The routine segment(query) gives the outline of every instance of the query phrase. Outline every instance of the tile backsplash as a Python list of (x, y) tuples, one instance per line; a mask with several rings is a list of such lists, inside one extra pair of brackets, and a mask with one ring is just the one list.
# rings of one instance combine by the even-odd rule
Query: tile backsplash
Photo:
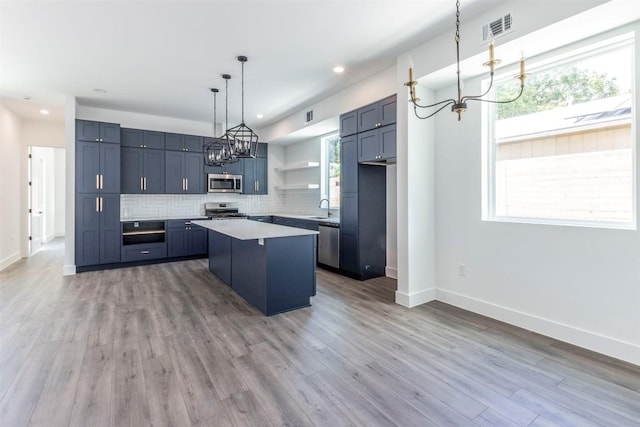
[(237, 202), (241, 212), (249, 214), (274, 213), (307, 214), (314, 215), (323, 211), (317, 207), (321, 197), (319, 190), (306, 190), (277, 192), (277, 190), (272, 190), (273, 194), (263, 195), (220, 194), (164, 195), (160, 194), (148, 195), (121, 194), (121, 220), (153, 218), (187, 217), (204, 215), (204, 202)]

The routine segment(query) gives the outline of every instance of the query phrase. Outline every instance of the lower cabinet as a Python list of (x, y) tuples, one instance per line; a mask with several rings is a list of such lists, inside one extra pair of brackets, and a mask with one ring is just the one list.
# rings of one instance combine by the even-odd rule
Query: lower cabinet
[(232, 237), (213, 231), (209, 231), (210, 235), (208, 244), (209, 246), (209, 269), (226, 284), (230, 286), (232, 285), (232, 277), (231, 272), (232, 264), (231, 260), (232, 242)]
[(177, 257), (201, 255), (207, 254), (208, 248), (208, 235), (206, 229), (192, 224), (190, 220), (169, 220), (167, 223), (167, 235), (168, 257)]
[(76, 266), (81, 267), (93, 265), (115, 263), (120, 262), (120, 194), (76, 194), (76, 231), (75, 242)]

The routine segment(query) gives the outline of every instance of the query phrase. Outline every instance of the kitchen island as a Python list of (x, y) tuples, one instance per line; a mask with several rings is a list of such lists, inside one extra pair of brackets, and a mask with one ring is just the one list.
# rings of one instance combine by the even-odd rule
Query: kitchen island
[(209, 270), (247, 301), (268, 316), (295, 309), (310, 306), (310, 297), (315, 295), (315, 268), (316, 262), (315, 245), (317, 232), (313, 231), (242, 219), (230, 219), (226, 220), (214, 220), (192, 221), (193, 223), (209, 230)]

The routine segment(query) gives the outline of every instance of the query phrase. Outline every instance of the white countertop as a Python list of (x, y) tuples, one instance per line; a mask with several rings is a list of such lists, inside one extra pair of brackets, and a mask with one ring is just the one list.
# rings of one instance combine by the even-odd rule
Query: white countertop
[(226, 220), (198, 220), (192, 221), (192, 224), (198, 225), (203, 227), (240, 240), (248, 240), (299, 236), (310, 235), (317, 235), (317, 231), (302, 229), (243, 219), (230, 219)]
[(268, 213), (266, 214), (250, 214), (250, 216), (259, 216), (263, 215), (270, 216), (275, 216), (288, 218), (299, 219), (318, 222), (326, 222), (340, 224), (340, 215), (328, 217), (320, 216), (322, 217), (306, 214), (300, 214), (278, 213)]

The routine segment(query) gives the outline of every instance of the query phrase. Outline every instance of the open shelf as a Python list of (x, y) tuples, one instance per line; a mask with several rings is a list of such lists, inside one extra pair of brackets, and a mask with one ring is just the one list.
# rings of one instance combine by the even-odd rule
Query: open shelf
[(124, 246), (154, 243), (165, 243), (165, 221), (127, 221), (122, 223), (122, 245)]
[(301, 162), (298, 162), (285, 165), (284, 166), (275, 168), (275, 171), (282, 172), (305, 169), (310, 168), (315, 168), (320, 166), (319, 162), (305, 161)]
[(295, 184), (293, 185), (286, 185), (274, 187), (278, 190), (296, 190), (313, 189), (317, 189), (320, 187), (319, 184)]

